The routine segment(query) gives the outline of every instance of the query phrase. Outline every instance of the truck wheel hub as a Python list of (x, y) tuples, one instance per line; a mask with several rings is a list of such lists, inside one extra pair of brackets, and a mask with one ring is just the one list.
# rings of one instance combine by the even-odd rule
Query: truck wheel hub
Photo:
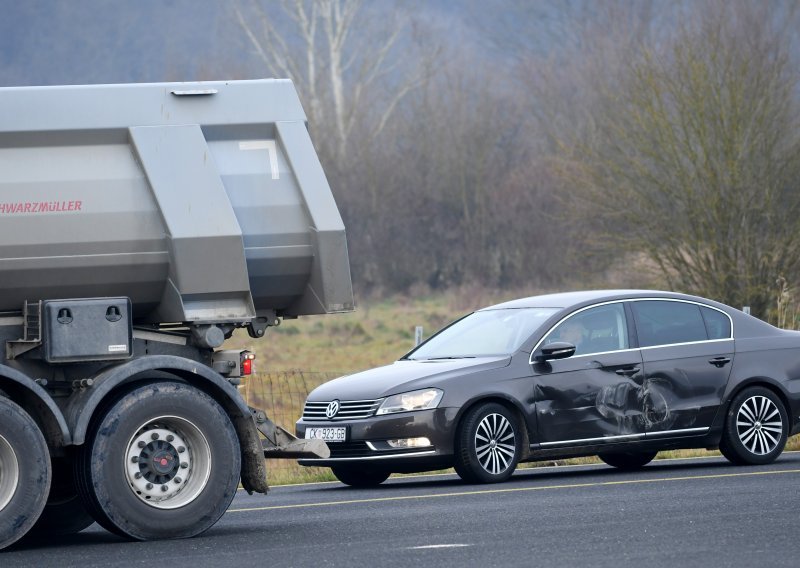
[(174, 509), (193, 501), (205, 487), (211, 470), (211, 455), (208, 443), (202, 431), (189, 421), (178, 417), (160, 417), (149, 422), (140, 427), (130, 441), (125, 455), (127, 479), (130, 488), (139, 499), (154, 507), (162, 509)]
[(144, 448), (140, 454), (138, 462), (140, 471), (145, 479), (152, 483), (162, 484), (173, 479), (177, 473), (180, 466), (180, 460), (178, 454), (177, 449), (169, 443), (164, 441), (156, 441), (149, 444)]

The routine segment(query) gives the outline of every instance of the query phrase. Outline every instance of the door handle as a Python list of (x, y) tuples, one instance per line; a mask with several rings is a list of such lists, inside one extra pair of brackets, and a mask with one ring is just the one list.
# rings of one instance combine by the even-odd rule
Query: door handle
[(636, 374), (640, 371), (640, 367), (635, 366), (633, 367), (627, 367), (616, 369), (615, 373), (621, 376), (629, 377)]
[(732, 360), (728, 357), (717, 357), (710, 359), (708, 362), (718, 368), (721, 368)]

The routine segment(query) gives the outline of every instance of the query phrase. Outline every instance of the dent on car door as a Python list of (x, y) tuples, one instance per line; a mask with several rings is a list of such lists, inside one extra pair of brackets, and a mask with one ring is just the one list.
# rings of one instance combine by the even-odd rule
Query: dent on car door
[(534, 396), (538, 430), (536, 441), (544, 448), (570, 445), (593, 444), (606, 440), (610, 442), (643, 437), (645, 431), (640, 409), (639, 394), (643, 378), (641, 354), (638, 349), (631, 349), (625, 310), (622, 303), (614, 303), (594, 307), (577, 312), (554, 327), (536, 349), (555, 341), (565, 341), (577, 345), (576, 353), (569, 358), (533, 364)]
[(734, 342), (732, 338), (730, 318), (721, 311), (694, 303), (668, 300), (631, 301), (643, 361), (644, 379), (641, 393), (647, 437), (701, 435), (708, 430), (719, 407), (730, 372), (734, 355)]

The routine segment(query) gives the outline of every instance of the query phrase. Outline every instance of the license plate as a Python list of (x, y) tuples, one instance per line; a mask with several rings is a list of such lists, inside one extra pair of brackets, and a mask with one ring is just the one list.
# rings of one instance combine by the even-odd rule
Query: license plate
[(320, 439), (326, 442), (342, 442), (346, 441), (347, 433), (347, 429), (344, 427), (307, 427), (305, 431), (305, 439)]

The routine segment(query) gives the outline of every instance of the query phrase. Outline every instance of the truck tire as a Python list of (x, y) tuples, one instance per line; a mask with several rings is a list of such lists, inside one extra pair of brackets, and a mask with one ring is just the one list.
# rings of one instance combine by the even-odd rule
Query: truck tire
[(66, 458), (53, 458), (52, 463), (52, 480), (50, 490), (46, 504), (39, 518), (29, 533), (38, 537), (53, 535), (65, 535), (76, 534), (94, 523), (94, 519), (86, 510), (77, 490), (74, 475), (74, 467), (71, 460)]
[(76, 475), (78, 490), (91, 515), (105, 528), (119, 535), (136, 540), (173, 539), (196, 536), (211, 527), (224, 513), (235, 495), (240, 477), (241, 459), (238, 438), (228, 415), (210, 396), (186, 384), (166, 381), (150, 383), (132, 390), (109, 407), (93, 424), (76, 460)]
[(19, 406), (7, 398), (0, 397), (0, 550), (15, 542), (29, 531), (36, 521), (44, 508), (51, 481), (51, 466), (48, 448), (42, 433), (34, 420)]

